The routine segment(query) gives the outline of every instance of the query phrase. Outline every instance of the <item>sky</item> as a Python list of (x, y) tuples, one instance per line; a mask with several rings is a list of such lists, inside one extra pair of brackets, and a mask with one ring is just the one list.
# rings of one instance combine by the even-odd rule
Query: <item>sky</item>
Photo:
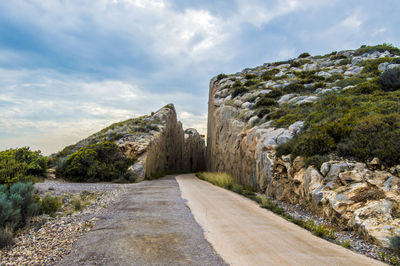
[(193, 127), (202, 133), (206, 133), (207, 108), (209, 79), (220, 73), (236, 73), (247, 67), (255, 67), (264, 63), (295, 58), (304, 51), (314, 55), (325, 54), (335, 51), (359, 48), (362, 44), (373, 45), (387, 42), (400, 47), (400, 0), (257, 0), (83, 0), (15, 0), (0, 2), (0, 150), (28, 146), (33, 150), (41, 150), (46, 156), (84, 138), (113, 123), (155, 111), (169, 103), (174, 103), (180, 119), (186, 128)]

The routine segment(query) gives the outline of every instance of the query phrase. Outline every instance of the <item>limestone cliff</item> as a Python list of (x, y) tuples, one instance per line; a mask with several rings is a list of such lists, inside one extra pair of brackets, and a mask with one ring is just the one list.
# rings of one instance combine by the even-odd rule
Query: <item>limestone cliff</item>
[(103, 141), (113, 141), (118, 144), (121, 151), (127, 156), (135, 159), (135, 164), (129, 168), (136, 176), (138, 181), (153, 176), (157, 176), (171, 172), (179, 172), (200, 171), (204, 169), (205, 161), (205, 142), (194, 128), (186, 131), (183, 130), (181, 122), (177, 121), (177, 117), (174, 105), (170, 104), (151, 114), (151, 115), (139, 117), (114, 124), (73, 145), (67, 147), (62, 151), (53, 157), (61, 159), (65, 158), (70, 154), (87, 145), (97, 143)]
[[(369, 134), (381, 134), (388, 131), (392, 145), (398, 148), (398, 119), (397, 115), (400, 96), (399, 90), (393, 86), (389, 90), (383, 87), (382, 73), (390, 69), (399, 69), (399, 49), (367, 49), (362, 47), (358, 50), (335, 53), (314, 57), (303, 55), (299, 58), (283, 62), (268, 64), (227, 76), (222, 74), (210, 80), (206, 165), (208, 171), (228, 172), (244, 185), (249, 185), (271, 198), (302, 205), (342, 227), (356, 230), (365, 237), (383, 246), (389, 246), (391, 236), (400, 235), (400, 166), (395, 147), (389, 154), (379, 150), (388, 163), (383, 165), (377, 157), (372, 162), (370, 156), (377, 150), (374, 146), (362, 146), (361, 138), (364, 129), (368, 127)], [(376, 131), (370, 129), (371, 121), (380, 121), (379, 115), (396, 117), (387, 131), (381, 124)], [(381, 110), (376, 106), (381, 104), (379, 97), (389, 97), (392, 101)], [(289, 142), (291, 146), (287, 155), (277, 156), (277, 148), (284, 149)], [(369, 103), (372, 111), (366, 109), (350, 118), (354, 110)], [(366, 145), (380, 141), (385, 142), (389, 137), (377, 137), (373, 140), (367, 139)], [(341, 111), (344, 108), (343, 116), (332, 117), (327, 114)], [(349, 108), (345, 105), (337, 109), (338, 104), (334, 103), (346, 101)], [(358, 155), (354, 142), (363, 148)], [(366, 155), (367, 161), (360, 160), (363, 151)], [(346, 129), (342, 126), (341, 121), (346, 121)], [(333, 125), (326, 130), (325, 125)], [(390, 145), (385, 145), (386, 149), (391, 149)]]

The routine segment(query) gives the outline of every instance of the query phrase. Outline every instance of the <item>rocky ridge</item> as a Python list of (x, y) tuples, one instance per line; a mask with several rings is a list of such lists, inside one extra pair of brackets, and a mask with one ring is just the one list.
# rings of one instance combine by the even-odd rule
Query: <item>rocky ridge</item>
[(96, 133), (74, 145), (69, 146), (55, 156), (57, 158), (65, 158), (70, 154), (85, 146), (105, 141), (111, 141), (115, 142), (123, 153), (127, 156), (135, 159), (135, 163), (129, 168), (134, 173), (138, 181), (140, 181), (153, 176), (157, 176), (172, 172), (183, 172), (198, 171), (204, 169), (205, 163), (205, 141), (195, 129), (188, 129), (184, 132), (181, 122), (177, 121), (177, 117), (174, 105), (170, 104), (149, 115), (116, 123)]
[(389, 247), (391, 238), (400, 235), (400, 177), (400, 166), (385, 167), (377, 157), (367, 163), (330, 154), (321, 166), (307, 165), (302, 157), (276, 156), (276, 148), (280, 145), (286, 143), (303, 130), (306, 121), (292, 121), (288, 126), (277, 126), (276, 121), (280, 117), (271, 115), (283, 108), (302, 107), (312, 106), (326, 95), (340, 95), (347, 91), (358, 90), (371, 81), (376, 80), (375, 76), (387, 70), (400, 67), (399, 52), (390, 50), (358, 50), (344, 51), (323, 56), (312, 57), (308, 55), (284, 62), (270, 63), (255, 68), (247, 69), (232, 75), (220, 75), (210, 80), (207, 145), (207, 170), (228, 172), (243, 184), (251, 186), (271, 198), (295, 204), (302, 204), (305, 208), (343, 228), (357, 231), (362, 236), (383, 247)]

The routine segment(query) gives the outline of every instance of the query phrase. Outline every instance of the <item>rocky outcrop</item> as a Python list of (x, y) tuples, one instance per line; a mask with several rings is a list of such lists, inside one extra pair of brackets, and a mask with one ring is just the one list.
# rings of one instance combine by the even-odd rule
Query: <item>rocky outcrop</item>
[(177, 121), (177, 116), (174, 105), (169, 104), (152, 114), (114, 124), (73, 145), (67, 147), (55, 157), (64, 158), (70, 154), (87, 145), (97, 143), (103, 141), (113, 141), (118, 144), (121, 151), (127, 156), (135, 159), (135, 163), (129, 168), (134, 173), (138, 181), (140, 181), (146, 178), (160, 176), (168, 173), (189, 172), (194, 172), (203, 170), (205, 165), (205, 140), (193, 129), (183, 130), (181, 122)]
[(136, 159), (136, 163), (130, 168), (140, 180), (153, 176), (158, 176), (168, 173), (200, 171), (204, 169), (205, 161), (204, 152), (205, 154), (205, 142), (195, 129), (183, 130), (181, 122), (178, 122), (175, 107), (171, 104), (159, 110), (146, 119), (152, 121), (152, 124), (157, 125), (157, 130), (153, 130), (146, 134), (143, 133), (135, 136), (131, 136), (123, 138), (118, 141), (120, 148), (124, 151), (127, 156), (132, 156)]
[[(325, 161), (319, 169), (313, 166), (306, 167), (301, 156), (291, 161), (290, 156), (276, 157), (276, 147), (288, 141), (304, 127), (304, 121), (294, 121), (286, 128), (275, 128), (273, 122), (257, 108), (264, 95), (272, 94), (277, 90), (283, 90), (290, 87), (293, 82), (300, 83), (296, 78), (295, 73), (309, 73), (314, 76), (322, 76), (327, 83), (322, 85), (315, 81), (300, 85), (307, 93), (285, 93), (277, 97), (274, 106), (293, 106), (314, 103), (325, 93), (338, 93), (354, 87), (342, 82), (330, 81), (329, 76), (338, 75), (342, 79), (351, 79), (363, 70), (362, 62), (366, 60), (390, 57), (398, 57), (386, 51), (362, 54), (358, 54), (354, 51), (345, 51), (331, 56), (301, 59), (264, 65), (253, 69), (246, 69), (242, 72), (227, 76), (223, 75), (213, 78), (210, 82), (208, 113), (208, 131), (207, 135), (206, 166), (208, 171), (226, 172), (232, 175), (241, 183), (252, 187), (272, 198), (295, 204), (301, 204), (316, 214), (320, 215), (344, 228), (354, 229), (366, 238), (382, 246), (388, 247), (392, 236), (400, 235), (400, 177), (400, 166), (385, 169), (376, 159), (367, 164), (345, 159)], [(396, 67), (394, 63), (377, 63), (379, 70)], [(269, 74), (273, 78), (262, 78)], [(249, 83), (249, 87), (241, 86)]]

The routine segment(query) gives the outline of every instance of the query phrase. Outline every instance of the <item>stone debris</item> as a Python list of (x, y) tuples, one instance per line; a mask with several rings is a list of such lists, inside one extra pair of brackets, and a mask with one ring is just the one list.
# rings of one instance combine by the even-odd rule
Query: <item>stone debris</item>
[[(33, 218), (29, 225), (17, 233), (14, 240), (15, 244), (0, 250), (0, 265), (54, 265), (70, 252), (73, 244), (80, 236), (92, 228), (96, 220), (96, 216), (100, 214), (107, 204), (113, 201), (119, 193), (123, 191), (122, 185), (121, 188), (105, 192), (92, 192), (89, 196), (89, 204), (85, 208), (78, 212), (71, 213), (59, 212), (53, 217), (46, 215), (37, 216)], [(76, 192), (75, 194), (65, 194), (62, 209), (67, 210), (72, 198), (79, 196)], [(52, 186), (48, 191), (53, 191), (55, 186)]]

